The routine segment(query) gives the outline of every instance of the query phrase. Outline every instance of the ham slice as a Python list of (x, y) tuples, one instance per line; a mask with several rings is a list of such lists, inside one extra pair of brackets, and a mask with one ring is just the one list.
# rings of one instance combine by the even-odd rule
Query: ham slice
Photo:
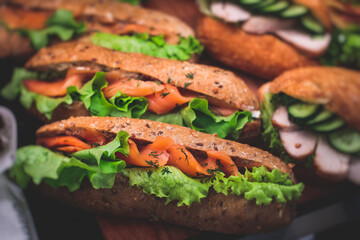
[(323, 54), (325, 52), (329, 45), (331, 40), (331, 36), (328, 32), (322, 37), (315, 37), (308, 33), (307, 32), (295, 29), (279, 29), (281, 30), (276, 30), (274, 33), (283, 40), (291, 44), (302, 51), (312, 56), (319, 56)]
[(281, 130), (279, 131), (280, 139), (286, 152), (293, 158), (300, 161), (305, 159), (307, 157), (314, 153), (316, 147), (317, 137), (316, 135), (309, 131), (301, 130), (291, 131)]
[(214, 16), (223, 20), (226, 22), (240, 22), (245, 21), (251, 17), (251, 13), (240, 7), (239, 6), (232, 3), (226, 2), (215, 2), (211, 4), (210, 9)]
[(358, 185), (360, 185), (360, 159), (359, 157), (357, 158), (351, 158), (349, 171), (348, 174), (348, 179), (352, 182)]
[(288, 115), (288, 111), (286, 107), (281, 105), (276, 109), (276, 110), (273, 115), (271, 121), (272, 119), (272, 125), (276, 128), (278, 128), (284, 130), (293, 130), (297, 128), (298, 128), (296, 124), (292, 123), (289, 119)]
[(272, 33), (278, 30), (287, 29), (295, 26), (296, 22), (292, 19), (284, 19), (273, 17), (257, 16), (253, 16), (243, 24), (242, 28), (245, 32), (249, 33), (258, 34)]
[(320, 137), (316, 150), (315, 155), (314, 162), (314, 166), (318, 175), (329, 178), (335, 180), (343, 180), (347, 176), (349, 169), (350, 155), (338, 152), (328, 144), (327, 140), (323, 137)]

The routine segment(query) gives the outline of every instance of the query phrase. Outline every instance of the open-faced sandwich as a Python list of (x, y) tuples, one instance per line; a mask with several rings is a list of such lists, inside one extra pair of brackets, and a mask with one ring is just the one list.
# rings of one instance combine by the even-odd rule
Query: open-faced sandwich
[(194, 33), (190, 27), (178, 19), (163, 13), (112, 0), (59, 0), (55, 1), (45, 0), (28, 1), (24, 0), (3, 0), (0, 5), (0, 58), (13, 57), (28, 57), (37, 50), (50, 44), (75, 38), (80, 38), (84, 41), (88, 41), (104, 47), (126, 52), (137, 52), (158, 57), (185, 60), (195, 59), (197, 54), (201, 53), (202, 47), (197, 40), (193, 37)]
[(161, 58), (156, 58), (137, 53), (126, 53), (109, 50), (89, 43), (77, 42), (68, 42), (41, 49), (26, 65), (27, 70), (23, 69), (16, 69), (12, 81), (2, 91), (2, 95), (9, 99), (13, 99), (20, 95), (20, 101), (26, 108), (35, 113), (45, 121), (52, 121), (66, 118), (70, 116), (107, 116), (143, 118), (180, 125), (187, 126), (200, 131), (216, 135), (221, 138), (239, 139), (246, 142), (260, 135), (260, 112), (258, 100), (255, 95), (240, 78), (236, 77), (233, 73), (220, 68)]
[(310, 67), (287, 71), (273, 81), (264, 85), (259, 89), (262, 100), (263, 128), (264, 126), (263, 138), (272, 151), (285, 161), (307, 166), (309, 171), (313, 171), (319, 176), (325, 179), (336, 180), (343, 180), (347, 178), (356, 184), (360, 184), (360, 115), (359, 111), (360, 97), (360, 72), (334, 67)]
[(240, 234), (260, 233), (282, 227), (289, 223), (295, 215), (296, 199), (300, 197), (303, 187), (303, 183), (296, 183), (290, 168), (279, 159), (269, 153), (259, 149), (235, 142), (218, 138), (213, 135), (202, 133), (189, 128), (141, 119), (106, 117), (76, 117), (46, 125), (37, 130), (37, 145), (23, 147), (18, 150), (16, 162), (10, 170), (10, 176), (24, 187), (29, 184), (46, 195), (85, 210), (108, 215), (158, 220), (196, 229), (225, 233)]
[[(342, 35), (346, 35), (343, 29), (334, 29), (329, 12), (329, 8), (325, 1), (321, 0), (243, 0), (231, 1), (209, 0), (198, 0), (199, 8), (204, 15), (198, 20), (197, 34), (200, 41), (214, 58), (230, 66), (266, 79), (272, 79), (287, 70), (302, 67), (323, 64), (340, 65), (360, 69), (360, 60), (359, 47), (354, 43), (355, 39), (337, 38), (339, 30)], [(358, 55), (350, 52), (348, 40), (353, 49), (357, 48)], [(332, 55), (330, 62), (328, 55)], [(341, 56), (344, 51), (346, 56)], [(333, 46), (335, 43), (339, 47)]]

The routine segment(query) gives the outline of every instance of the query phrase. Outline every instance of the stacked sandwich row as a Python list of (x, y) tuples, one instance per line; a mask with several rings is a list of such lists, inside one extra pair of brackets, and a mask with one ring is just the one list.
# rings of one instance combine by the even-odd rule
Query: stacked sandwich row
[[(4, 57), (34, 54), (22, 68), (16, 68), (11, 81), (1, 91), (1, 95), (8, 100), (18, 99), (27, 110), (47, 124), (38, 129), (36, 144), (18, 149), (16, 162), (8, 175), (24, 188), (29, 185), (44, 194), (86, 210), (110, 215), (159, 220), (197, 229), (224, 233), (247, 234), (268, 231), (287, 225), (296, 215), (296, 200), (300, 198), (305, 185), (297, 182), (291, 168), (296, 164), (314, 169), (318, 175), (329, 180), (350, 180), (359, 185), (360, 116), (355, 109), (360, 100), (360, 73), (342, 68), (310, 67), (288, 71), (260, 88), (261, 103), (243, 80), (230, 71), (195, 63), (203, 48), (190, 27), (175, 18), (158, 12), (113, 1), (27, 1), (15, 0), (0, 6), (4, 36), (12, 38), (12, 44), (0, 44)], [(271, 9), (287, 2), (276, 14), (302, 22), (307, 31), (315, 31), (318, 22), (309, 12), (309, 7), (299, 7), (286, 1), (269, 1), (273, 4), (257, 9)], [(261, 136), (272, 153), (249, 145), (261, 142)], [(223, 5), (214, 1), (211, 8), (218, 18)], [(262, 69), (273, 69), (259, 62)], [(238, 45), (236, 49), (246, 50), (245, 46)], [(273, 65), (275, 59), (266, 58)], [(320, 34), (326, 34), (326, 27)]]

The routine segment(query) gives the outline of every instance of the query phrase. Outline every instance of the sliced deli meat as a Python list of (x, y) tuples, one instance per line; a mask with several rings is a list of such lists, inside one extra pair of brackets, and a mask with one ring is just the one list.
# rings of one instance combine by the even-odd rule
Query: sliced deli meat
[(314, 166), (316, 169), (316, 173), (321, 176), (331, 179), (336, 180), (343, 180), (347, 175), (349, 170), (350, 160), (350, 155), (338, 152), (328, 144), (327, 140), (323, 137), (320, 137), (317, 146), (315, 154), (314, 162)]
[(351, 158), (349, 171), (347, 176), (350, 181), (358, 185), (360, 185), (360, 157), (356, 158)]
[(319, 56), (323, 54), (325, 52), (329, 45), (331, 40), (331, 36), (328, 32), (323, 36), (319, 36), (317, 37), (310, 34), (304, 31), (293, 29), (281, 29), (274, 32), (274, 33), (283, 40), (291, 44), (295, 47), (304, 52), (312, 56)]
[(273, 115), (271, 120), (274, 127), (277, 128), (284, 130), (293, 130), (297, 128), (297, 125), (292, 122), (289, 120), (288, 111), (286, 107), (282, 105), (280, 105), (276, 110)]
[(213, 2), (210, 7), (212, 14), (216, 17), (221, 19), (225, 21), (226, 22), (240, 22), (245, 21), (251, 17), (251, 13), (240, 7), (232, 3), (226, 2), (227, 3), (221, 2)]
[(285, 131), (287, 130), (279, 130), (279, 135), (284, 148), (287, 153), (293, 158), (297, 160), (303, 160), (307, 157), (314, 153), (316, 146), (317, 140), (317, 136), (313, 133), (309, 131), (301, 130)]
[(255, 16), (253, 16), (243, 24), (242, 27), (243, 30), (248, 33), (259, 34), (272, 33), (278, 30), (287, 29), (293, 27), (296, 23), (297, 22), (292, 19), (283, 19), (275, 17)]

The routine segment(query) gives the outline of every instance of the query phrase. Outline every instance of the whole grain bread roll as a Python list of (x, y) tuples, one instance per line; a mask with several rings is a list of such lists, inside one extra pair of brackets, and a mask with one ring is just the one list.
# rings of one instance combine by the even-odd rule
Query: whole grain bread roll
[(285, 72), (269, 84), (269, 91), (273, 93), (278, 93), (282, 92), (292, 97), (308, 102), (323, 104), (326, 109), (338, 115), (347, 122), (348, 125), (360, 131), (360, 114), (358, 110), (360, 102), (360, 72), (338, 67), (308, 67), (306, 68), (300, 68)]
[[(110, 189), (93, 189), (89, 181), (84, 181), (78, 190), (71, 192), (64, 188), (54, 189), (45, 184), (32, 186), (45, 195), (88, 211), (115, 216), (121, 216), (163, 221), (187, 227), (203, 230), (234, 234), (249, 234), (267, 231), (287, 225), (295, 216), (296, 201), (289, 201), (285, 203), (278, 203), (274, 201), (268, 205), (257, 205), (254, 200), (249, 201), (241, 196), (220, 194), (210, 189), (208, 196), (202, 199), (200, 203), (193, 203), (190, 207), (184, 206), (178, 207), (173, 201), (165, 205), (165, 199), (146, 194), (140, 189), (136, 187), (129, 187), (129, 180), (120, 172), (116, 177), (114, 186)], [(38, 137), (48, 137), (68, 135), (79, 137), (89, 132), (93, 135), (100, 134), (110, 139), (122, 130), (128, 132), (132, 141), (145, 143), (154, 141), (157, 136), (170, 137), (178, 144), (193, 152), (205, 152), (209, 150), (215, 150), (229, 155), (239, 168), (259, 166), (264, 166), (269, 169), (278, 169), (282, 172), (289, 174), (290, 178), (295, 182), (292, 172), (288, 166), (279, 159), (265, 151), (239, 143), (217, 138), (212, 135), (202, 133), (179, 126), (145, 120), (125, 118), (103, 117), (77, 117), (43, 126), (37, 132)]]

